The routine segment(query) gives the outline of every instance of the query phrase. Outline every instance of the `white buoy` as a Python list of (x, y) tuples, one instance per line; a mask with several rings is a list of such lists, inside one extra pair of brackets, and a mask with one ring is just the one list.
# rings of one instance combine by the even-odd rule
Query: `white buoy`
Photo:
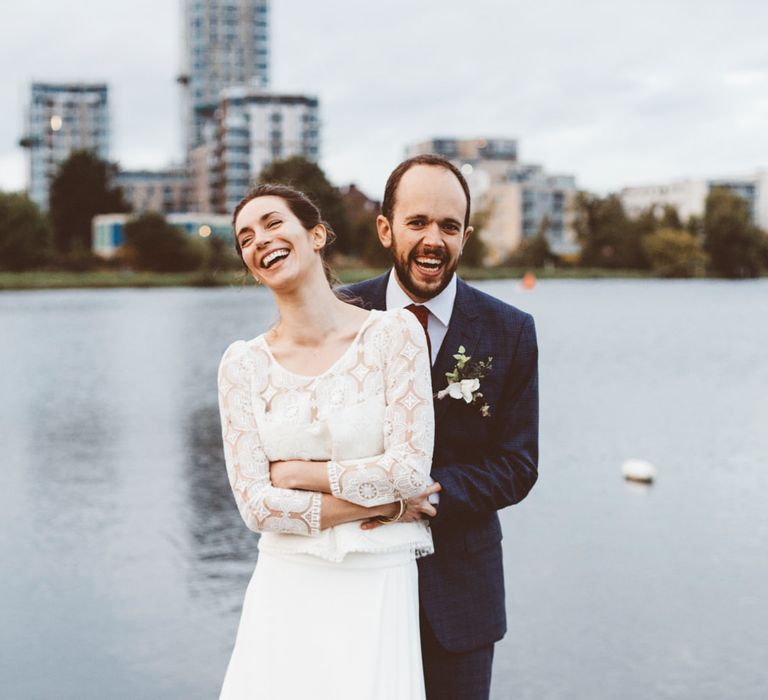
[(622, 466), (622, 472), (625, 479), (631, 481), (649, 484), (653, 482), (656, 476), (656, 468), (649, 462), (637, 459), (629, 459), (624, 462)]

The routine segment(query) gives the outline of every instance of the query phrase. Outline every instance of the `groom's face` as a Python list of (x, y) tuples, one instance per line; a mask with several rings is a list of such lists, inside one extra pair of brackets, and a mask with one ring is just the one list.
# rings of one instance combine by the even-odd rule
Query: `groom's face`
[(391, 221), (382, 215), (377, 218), (378, 235), (383, 246), (390, 249), (396, 274), (402, 287), (414, 301), (423, 302), (437, 295), (446, 287), (457, 267), (463, 247), (472, 230), (463, 228), (467, 204), (466, 196), (458, 180), (452, 172), (440, 166), (418, 164), (404, 173), (396, 189)]

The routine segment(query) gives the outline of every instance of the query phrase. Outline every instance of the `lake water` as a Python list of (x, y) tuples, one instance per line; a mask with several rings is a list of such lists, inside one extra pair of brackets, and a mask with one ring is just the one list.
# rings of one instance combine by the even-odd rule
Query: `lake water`
[[(519, 292), (511, 281), (477, 285), (535, 315), (540, 343), (541, 413), (541, 478), (525, 502), (502, 512), (510, 630), (495, 652), (494, 700), (645, 700), (659, 698), (765, 700), (768, 690), (768, 280), (748, 282), (544, 281), (532, 292)], [(216, 697), (235, 635), (240, 605), (256, 556), (256, 537), (243, 526), (229, 491), (222, 459), (215, 376), (220, 355), (231, 340), (259, 334), (276, 316), (267, 290), (250, 289), (11, 292), (0, 293), (0, 696), (5, 699), (201, 700)], [(621, 463), (632, 456), (649, 460), (658, 467), (659, 479), (651, 488), (630, 485), (621, 479)]]

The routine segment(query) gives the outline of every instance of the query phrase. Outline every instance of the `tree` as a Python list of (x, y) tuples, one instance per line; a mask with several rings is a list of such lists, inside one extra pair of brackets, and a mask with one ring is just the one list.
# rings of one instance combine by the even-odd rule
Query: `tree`
[(379, 239), (374, 218), (373, 222), (366, 225), (363, 221), (355, 227), (355, 238), (358, 242), (360, 248), (359, 253), (363, 261), (368, 265), (375, 267), (386, 267), (392, 265), (392, 255), (391, 250), (383, 247)]
[(545, 215), (540, 224), (536, 236), (530, 239), (523, 240), (518, 247), (510, 257), (508, 263), (513, 266), (540, 268), (544, 267), (548, 264), (555, 262), (557, 258), (553, 253), (547, 239), (546, 234), (550, 227), (550, 219)]
[(683, 228), (696, 237), (703, 240), (704, 232), (703, 223), (703, 219), (701, 216), (691, 215)]
[(719, 187), (711, 190), (706, 200), (704, 222), (704, 249), (709, 254), (712, 268), (718, 275), (733, 278), (758, 276), (763, 268), (763, 254), (765, 243), (765, 235), (751, 223), (749, 209), (746, 200), (726, 188)]
[(55, 248), (61, 253), (70, 253), (78, 251), (88, 251), (91, 247), (91, 227), (93, 217), (98, 214), (128, 212), (130, 208), (123, 199), (121, 189), (110, 186), (117, 167), (101, 160), (91, 151), (79, 150), (73, 152), (60, 166), (58, 171), (52, 182), (50, 190), (49, 212), (53, 229)]
[(471, 214), (470, 226), (474, 229), (462, 250), (460, 261), (461, 268), (470, 267), (482, 267), (488, 252), (487, 247), (483, 241), (482, 236), (482, 230), (486, 226), (490, 215), (488, 210), (480, 209)]
[(318, 207), (324, 220), (328, 222), (336, 234), (335, 250), (341, 253), (348, 254), (354, 253), (354, 242), (340, 192), (327, 178), (323, 170), (316, 164), (301, 156), (293, 156), (287, 159), (274, 161), (261, 171), (259, 178), (259, 183), (284, 184), (291, 186), (307, 195)]
[(207, 243), (207, 251), (205, 255), (205, 269), (212, 274), (222, 271), (243, 270), (243, 263), (241, 258), (236, 253), (230, 239), (226, 239), (219, 236), (212, 235), (206, 239)]
[(644, 212), (636, 221), (628, 218), (618, 195), (609, 195), (605, 198), (581, 192), (576, 196), (574, 225), (582, 248), (581, 263), (586, 266), (617, 268), (645, 268), (648, 264), (641, 245), (641, 238), (655, 229), (656, 223), (652, 212)]
[(0, 269), (18, 271), (38, 267), (49, 261), (51, 237), (47, 221), (36, 205), (25, 194), (0, 192)]
[(642, 243), (653, 270), (658, 274), (664, 277), (690, 277), (702, 275), (706, 266), (707, 258), (698, 239), (689, 232), (681, 229), (662, 228), (644, 237)]
[(148, 212), (126, 223), (124, 230), (125, 243), (122, 254), (123, 259), (134, 269), (162, 272), (181, 272), (199, 269), (205, 260), (208, 247), (199, 239), (190, 237), (180, 229), (168, 223), (160, 213)]
[(768, 270), (768, 233), (763, 232), (762, 241), (762, 267), (764, 270)]
[(487, 253), (487, 247), (479, 235), (477, 231), (473, 231), (463, 248), (460, 262), (463, 267), (482, 267)]
[(350, 243), (347, 253), (360, 258), (368, 264), (376, 266), (387, 265), (391, 262), (390, 252), (382, 247), (378, 239), (376, 221), (380, 208), (380, 203), (369, 198), (352, 183), (341, 189), (341, 196), (350, 233)]
[(662, 214), (659, 220), (659, 224), (661, 228), (665, 229), (682, 230), (684, 227), (677, 210), (673, 205), (665, 205), (663, 208)]

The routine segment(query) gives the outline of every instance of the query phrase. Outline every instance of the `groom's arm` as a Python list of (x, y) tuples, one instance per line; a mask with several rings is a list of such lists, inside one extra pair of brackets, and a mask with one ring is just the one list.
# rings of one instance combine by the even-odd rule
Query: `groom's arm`
[(520, 329), (512, 362), (503, 379), (504, 384), (499, 403), (495, 406), (494, 431), (489, 441), (477, 445), (477, 455), (470, 461), (454, 461), (447, 455), (440, 455), (433, 466), (431, 475), (442, 487), (437, 514), (432, 520), (435, 524), (446, 524), (459, 519), (487, 514), (521, 501), (528, 493), (537, 480), (538, 448), (538, 350), (533, 317), (526, 315)]

